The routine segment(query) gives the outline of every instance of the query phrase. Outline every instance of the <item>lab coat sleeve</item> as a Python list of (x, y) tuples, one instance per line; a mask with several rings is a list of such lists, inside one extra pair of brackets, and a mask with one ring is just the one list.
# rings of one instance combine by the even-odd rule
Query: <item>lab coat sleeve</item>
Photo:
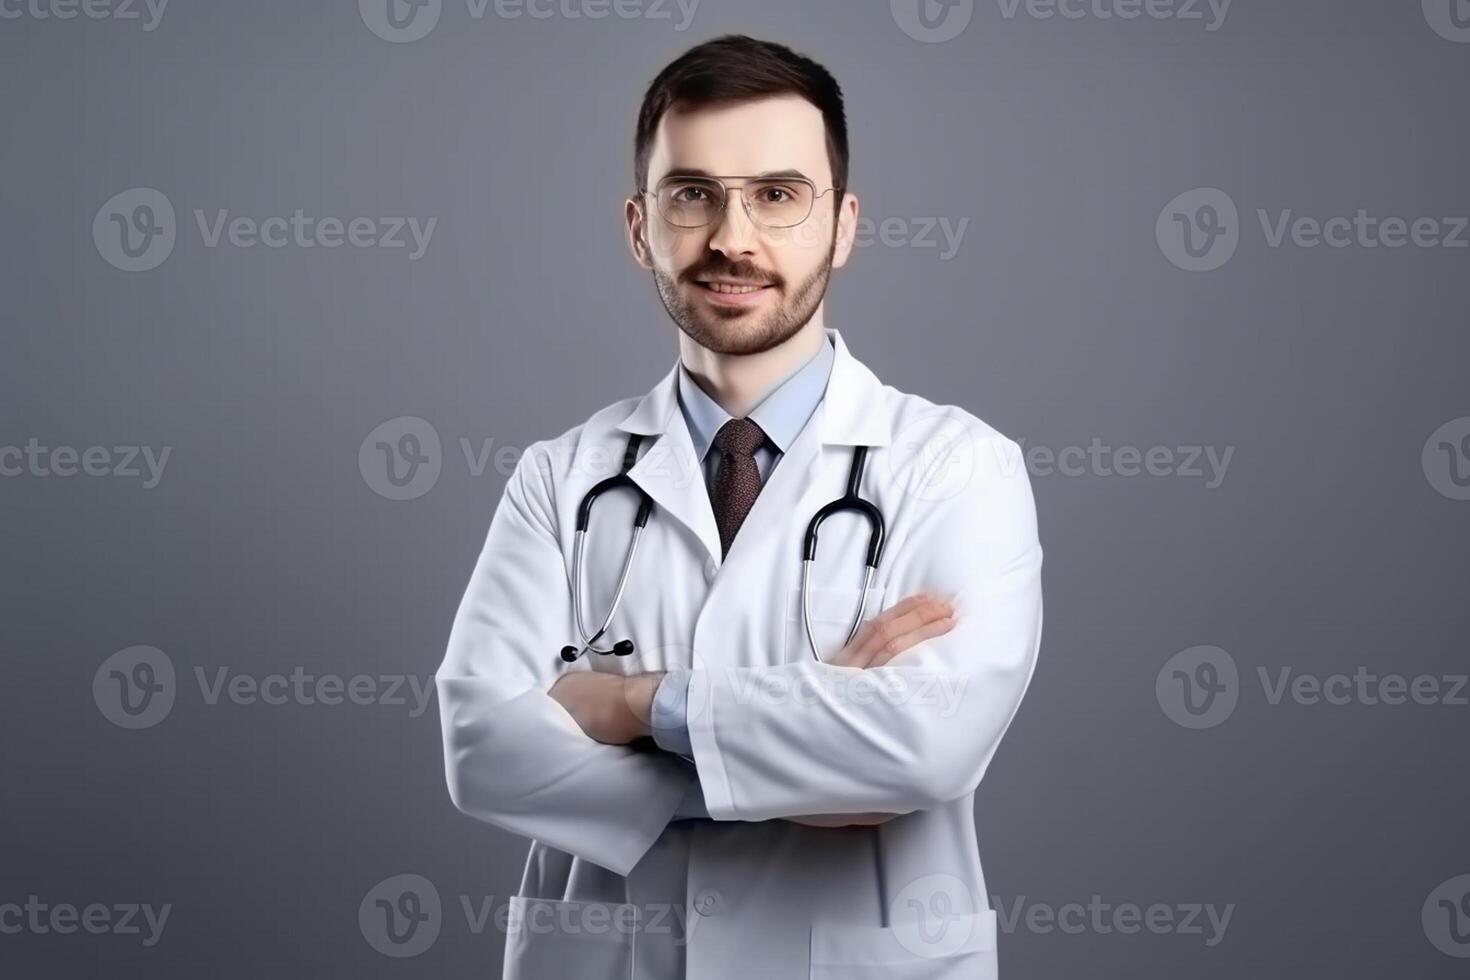
[(669, 823), (693, 779), (687, 764), (667, 754), (599, 743), (588, 736), (547, 691), (565, 670), (590, 669), (585, 658), (568, 667), (558, 653), (574, 636), (569, 574), (555, 537), (552, 500), (547, 488), (550, 465), (545, 443), (536, 444), (522, 456), (504, 490), (452, 626), (447, 651), (436, 675), (449, 795), (458, 808), (471, 816), (585, 859), (624, 876), (629, 873)]
[[(994, 433), (975, 437), (967, 452), (970, 477), (943, 498), (920, 494), (905, 498), (910, 529), (884, 556), (887, 607), (920, 590), (942, 594), (954, 603), (956, 622), (950, 632), (924, 641), (872, 669), (829, 666), (810, 659), (770, 666), (701, 668), (700, 664), (733, 664), (761, 659), (709, 648), (697, 650), (689, 690), (689, 723), (693, 754), (708, 810), (715, 820), (759, 820), (813, 813), (904, 813), (931, 808), (974, 792), (1020, 704), (1037, 662), (1042, 618), (1040, 575), (1042, 558), (1029, 479), (1017, 444)], [(718, 646), (734, 630), (706, 632)]]

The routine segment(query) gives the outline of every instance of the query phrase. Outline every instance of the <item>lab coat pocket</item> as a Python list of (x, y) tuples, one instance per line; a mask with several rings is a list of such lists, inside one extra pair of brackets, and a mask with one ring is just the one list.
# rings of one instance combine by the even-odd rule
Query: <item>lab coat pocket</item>
[(997, 980), (996, 913), (991, 908), (968, 914), (951, 914), (936, 922), (924, 920), (887, 927), (834, 923), (817, 923), (811, 930), (810, 980)]
[[(855, 587), (841, 588), (812, 588), (810, 598), (812, 632), (823, 662), (831, 663), (844, 646), (863, 591)], [(790, 589), (787, 604), (785, 630), (785, 662), (811, 660), (812, 652), (802, 621), (801, 589)], [(872, 619), (882, 610), (885, 587), (878, 586), (867, 589), (867, 603), (863, 615), (864, 622)]]
[(509, 899), (503, 980), (561, 980), (566, 977), (605, 980), (632, 980), (638, 907), (631, 904), (555, 900), (517, 896)]

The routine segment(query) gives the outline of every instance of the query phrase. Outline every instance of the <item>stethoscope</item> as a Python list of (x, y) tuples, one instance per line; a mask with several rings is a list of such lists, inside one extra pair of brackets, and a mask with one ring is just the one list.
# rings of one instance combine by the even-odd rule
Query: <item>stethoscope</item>
[[(632, 639), (619, 640), (608, 650), (594, 646), (607, 630), (623, 596), (638, 545), (654, 506), (653, 500), (627, 473), (636, 462), (643, 435), (630, 434), (624, 454), (621, 472), (597, 483), (584, 495), (578, 508), (573, 549), (573, 603), (577, 629), (582, 639), (581, 648), (574, 644), (562, 647), (561, 658), (572, 663), (588, 652), (606, 655), (629, 656), (636, 650)], [(640, 502), (634, 521), (632, 534), (609, 610), (596, 632), (588, 634), (583, 615), (582, 561), (593, 505), (605, 492), (629, 487), (638, 495)], [(884, 548), (885, 524), (881, 511), (871, 502), (860, 496), (859, 487), (866, 465), (867, 446), (855, 446), (845, 493), (817, 510), (805, 529), (802, 554), (801, 600), (803, 627), (813, 658), (822, 663), (810, 621), (810, 575), (817, 552), (820, 526), (826, 519), (839, 512), (851, 511), (863, 516), (869, 527), (864, 579), (859, 604), (843, 646), (851, 641), (863, 619), (869, 590)]]

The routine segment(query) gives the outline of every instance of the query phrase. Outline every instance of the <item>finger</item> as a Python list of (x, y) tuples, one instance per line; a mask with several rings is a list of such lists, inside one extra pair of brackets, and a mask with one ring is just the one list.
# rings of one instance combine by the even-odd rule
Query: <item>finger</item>
[(907, 597), (888, 609), (882, 611), (874, 617), (861, 623), (853, 637), (831, 662), (833, 666), (862, 666), (852, 660), (859, 653), (878, 622), (904, 614), (922, 606), (930, 597), (921, 592)]
[[(881, 651), (899, 644), (905, 635), (933, 621), (953, 614), (953, 606), (945, 600), (933, 597), (922, 597), (905, 611), (899, 611), (899, 605), (885, 612), (864, 626), (854, 638), (845, 665), (862, 668), (867, 666), (870, 660)], [(889, 652), (890, 657), (904, 647), (899, 647)]]
[(936, 597), (927, 597), (907, 612), (875, 621), (872, 629), (865, 640), (860, 655), (865, 665), (881, 652), (887, 650), (889, 657), (904, 648), (901, 644), (905, 635), (928, 623), (952, 614), (954, 608), (946, 601)]
[(954, 617), (945, 617), (926, 624), (904, 636), (901, 643), (894, 646), (891, 653), (887, 649), (881, 650), (870, 659), (865, 669), (881, 666), (887, 663), (899, 654), (928, 639), (948, 633), (953, 627), (956, 621)]

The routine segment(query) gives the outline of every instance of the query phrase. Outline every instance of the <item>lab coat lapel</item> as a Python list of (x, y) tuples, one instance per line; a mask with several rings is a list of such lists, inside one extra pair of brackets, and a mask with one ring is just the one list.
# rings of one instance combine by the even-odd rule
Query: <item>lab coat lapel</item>
[[(837, 446), (887, 446), (892, 438), (883, 385), (870, 369), (851, 354), (838, 330), (826, 328), (836, 351), (827, 387), (816, 411), (770, 474), (731, 547), (730, 558), (754, 547), (750, 542), (742, 549), (740, 542), (761, 534), (763, 529), (784, 527), (779, 515), (805, 506), (805, 497), (817, 484), (816, 475)], [(705, 548), (706, 556), (719, 560), (721, 546), (708, 491), (682, 412), (677, 409), (677, 382), (678, 362), (616, 428), (655, 437), (628, 474), (654, 500), (657, 506), (689, 529)], [(800, 541), (791, 544), (793, 560), (800, 559)]]
[[(879, 446), (889, 445), (890, 430), (881, 381), (864, 365), (852, 356), (836, 328), (825, 329), (836, 350), (825, 393), (812, 416), (769, 475), (731, 547), (727, 561), (757, 549), (757, 542), (750, 539), (769, 533), (785, 533), (789, 522), (783, 518), (793, 512), (805, 514), (819, 506), (806, 498), (828, 482), (818, 479), (834, 456), (846, 456), (845, 447), (856, 445)], [(801, 540), (790, 543), (790, 560), (800, 562)]]
[(719, 536), (702, 471), (686, 423), (677, 403), (677, 380), (679, 367), (677, 362), (660, 382), (640, 400), (628, 417), (615, 427), (619, 430), (653, 437), (651, 444), (646, 442), (638, 460), (629, 471), (629, 477), (653, 499), (657, 508), (689, 529), (703, 546), (707, 557), (719, 558), (721, 550)]
[(876, 447), (889, 445), (891, 440), (890, 417), (883, 384), (867, 366), (851, 354), (838, 330), (829, 327), (826, 332), (834, 344), (835, 356), (826, 392), (819, 407), (821, 440), (824, 445), (852, 446), (857, 445)]

